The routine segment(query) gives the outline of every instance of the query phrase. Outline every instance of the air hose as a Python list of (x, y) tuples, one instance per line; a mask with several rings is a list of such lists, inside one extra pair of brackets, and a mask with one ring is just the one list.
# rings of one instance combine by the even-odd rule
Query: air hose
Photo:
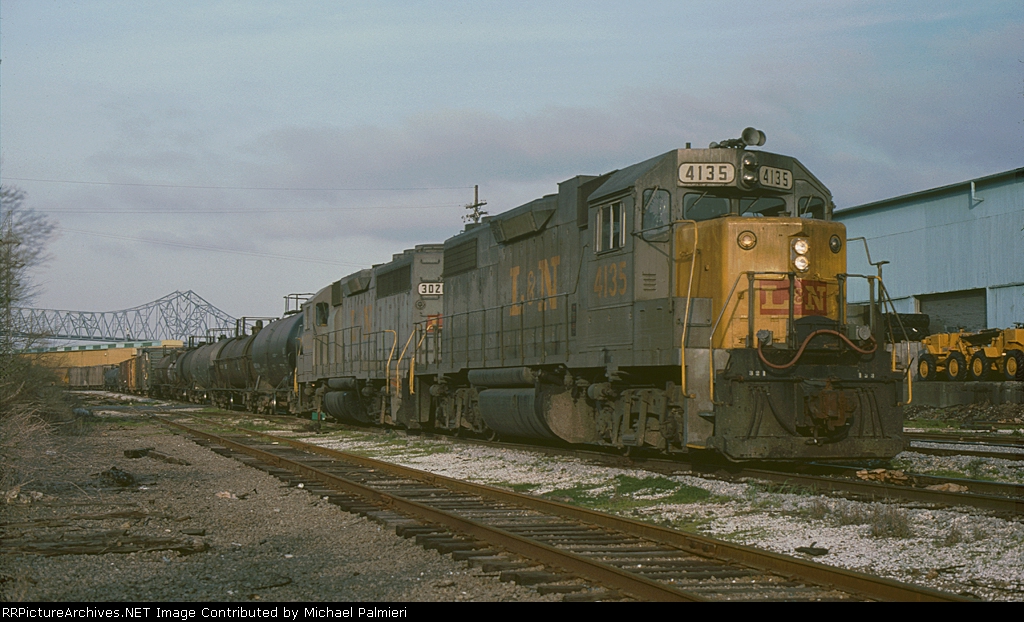
[(802, 356), (811, 339), (819, 335), (828, 334), (836, 336), (843, 340), (851, 349), (863, 355), (873, 354), (877, 349), (877, 343), (872, 335), (870, 339), (871, 345), (870, 349), (864, 349), (860, 348), (855, 344), (845, 335), (837, 331), (829, 329), (819, 329), (809, 334), (803, 341), (795, 356), (787, 363), (780, 365), (774, 364), (768, 361), (763, 354), (760, 340), (758, 340), (757, 347), (757, 351), (759, 358), (763, 364), (773, 369), (780, 370), (788, 369), (797, 363)]

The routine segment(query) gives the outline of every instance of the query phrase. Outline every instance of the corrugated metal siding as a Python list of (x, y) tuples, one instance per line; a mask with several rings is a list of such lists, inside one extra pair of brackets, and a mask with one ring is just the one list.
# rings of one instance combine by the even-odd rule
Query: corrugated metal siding
[[(867, 237), (872, 261), (888, 261), (882, 272), (887, 289), (894, 298), (906, 298), (977, 289), (988, 289), (987, 314), (989, 327), (1005, 327), (1024, 320), (1024, 293), (1016, 286), (1024, 284), (1024, 181), (1019, 170), (984, 179), (976, 184), (976, 196), (984, 201), (972, 200), (969, 182), (931, 192), (918, 193), (847, 213), (836, 211), (835, 219), (847, 225), (847, 238)], [(875, 274), (877, 269), (868, 265), (862, 243), (851, 242), (848, 253), (848, 268), (851, 273)], [(866, 287), (851, 284), (850, 297), (855, 301), (867, 299)]]
[(1017, 322), (1024, 322), (1024, 285), (1003, 287), (995, 287), (988, 290), (989, 325), (993, 327), (1011, 327)]

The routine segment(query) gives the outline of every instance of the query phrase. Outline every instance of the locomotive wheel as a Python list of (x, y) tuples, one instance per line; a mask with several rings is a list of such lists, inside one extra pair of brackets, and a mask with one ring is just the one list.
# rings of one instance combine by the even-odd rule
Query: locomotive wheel
[(936, 358), (929, 353), (923, 353), (918, 360), (918, 372), (919, 380), (924, 381), (929, 381), (934, 380), (936, 372)]
[(966, 378), (968, 369), (967, 368), (965, 357), (960, 352), (951, 352), (946, 361), (946, 375), (949, 380), (954, 381), (962, 381)]
[(981, 350), (973, 354), (970, 359), (968, 373), (970, 379), (976, 381), (982, 380), (987, 376), (989, 368), (990, 361)]
[(1017, 350), (1010, 350), (1005, 353), (1005, 359), (1003, 367), (1003, 375), (1006, 380), (1024, 380), (1024, 352)]

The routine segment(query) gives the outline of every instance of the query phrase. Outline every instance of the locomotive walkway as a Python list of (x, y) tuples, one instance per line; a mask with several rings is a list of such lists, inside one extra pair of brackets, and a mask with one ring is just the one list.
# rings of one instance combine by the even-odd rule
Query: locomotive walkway
[(541, 591), (567, 593), (566, 600), (614, 599), (715, 601), (756, 600), (843, 600), (957, 601), (959, 596), (814, 563), (490, 487), (451, 479), (274, 435), (242, 430), (226, 435), (161, 418), (166, 423), (183, 430), (201, 442), (220, 446), (220, 451), (327, 498), (347, 510), (365, 514), (428, 546), (503, 573), (504, 579), (536, 584)]

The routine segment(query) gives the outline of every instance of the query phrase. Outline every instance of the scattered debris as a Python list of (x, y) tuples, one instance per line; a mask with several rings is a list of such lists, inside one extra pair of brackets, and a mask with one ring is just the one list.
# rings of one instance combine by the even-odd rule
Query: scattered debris
[(894, 470), (879, 468), (870, 470), (861, 470), (856, 472), (856, 476), (862, 480), (871, 481), (901, 485), (910, 485), (910, 477), (900, 470)]
[(118, 518), (161, 519), (168, 519), (178, 521), (187, 520), (188, 518), (176, 518), (168, 514), (157, 512), (147, 512), (139, 510), (124, 510), (98, 514), (74, 514), (61, 518), (45, 519), (8, 523), (0, 523), (0, 528), (4, 529), (19, 528), (31, 528), (64, 527), (72, 525), (73, 521), (84, 520), (106, 520)]
[(215, 494), (215, 497), (219, 498), (228, 499), (239, 499), (236, 495), (228, 491), (223, 491)]
[(821, 556), (829, 554), (829, 549), (820, 547), (816, 547), (817, 542), (812, 542), (811, 546), (801, 547), (797, 547), (794, 551), (802, 553), (812, 556)]
[(42, 540), (22, 541), (18, 542), (7, 539), (0, 541), (0, 554), (34, 554), (46, 556), (85, 554), (132, 553), (148, 551), (171, 550), (186, 555), (207, 550), (208, 546), (205, 542), (195, 539), (186, 541), (175, 538), (127, 535), (122, 529), (111, 532), (106, 532), (74, 538), (60, 536), (55, 540), (50, 541)]
[(963, 485), (952, 483), (945, 483), (943, 484), (938, 484), (926, 486), (925, 489), (946, 492), (968, 492), (969, 488)]
[(146, 448), (127, 450), (124, 451), (124, 457), (131, 459), (136, 459), (144, 457), (151, 451), (155, 450), (155, 447), (150, 447)]
[(28, 491), (22, 492), (20, 486), (18, 486), (4, 493), (4, 500), (6, 504), (10, 504), (19, 503), (26, 504), (41, 500), (44, 496), (43, 492), (33, 491)]
[(148, 457), (168, 463), (189, 466), (189, 462), (155, 450), (156, 449), (151, 447), (142, 449), (124, 450), (124, 456), (130, 459), (135, 459), (144, 457)]
[(107, 470), (97, 474), (103, 484), (121, 487), (127, 487), (136, 485), (136, 479), (132, 474), (122, 470), (115, 466)]
[(942, 408), (918, 406), (909, 406), (905, 408), (905, 414), (907, 421), (934, 421), (961, 422), (961, 428), (972, 428), (991, 427), (990, 423), (1007, 424), (1024, 424), (1024, 404), (1007, 403), (998, 405), (988, 404), (979, 404), (961, 405)]
[(260, 590), (278, 587), (282, 587), (292, 583), (292, 578), (282, 575), (269, 575), (263, 580), (268, 582), (257, 586), (251, 589)]

